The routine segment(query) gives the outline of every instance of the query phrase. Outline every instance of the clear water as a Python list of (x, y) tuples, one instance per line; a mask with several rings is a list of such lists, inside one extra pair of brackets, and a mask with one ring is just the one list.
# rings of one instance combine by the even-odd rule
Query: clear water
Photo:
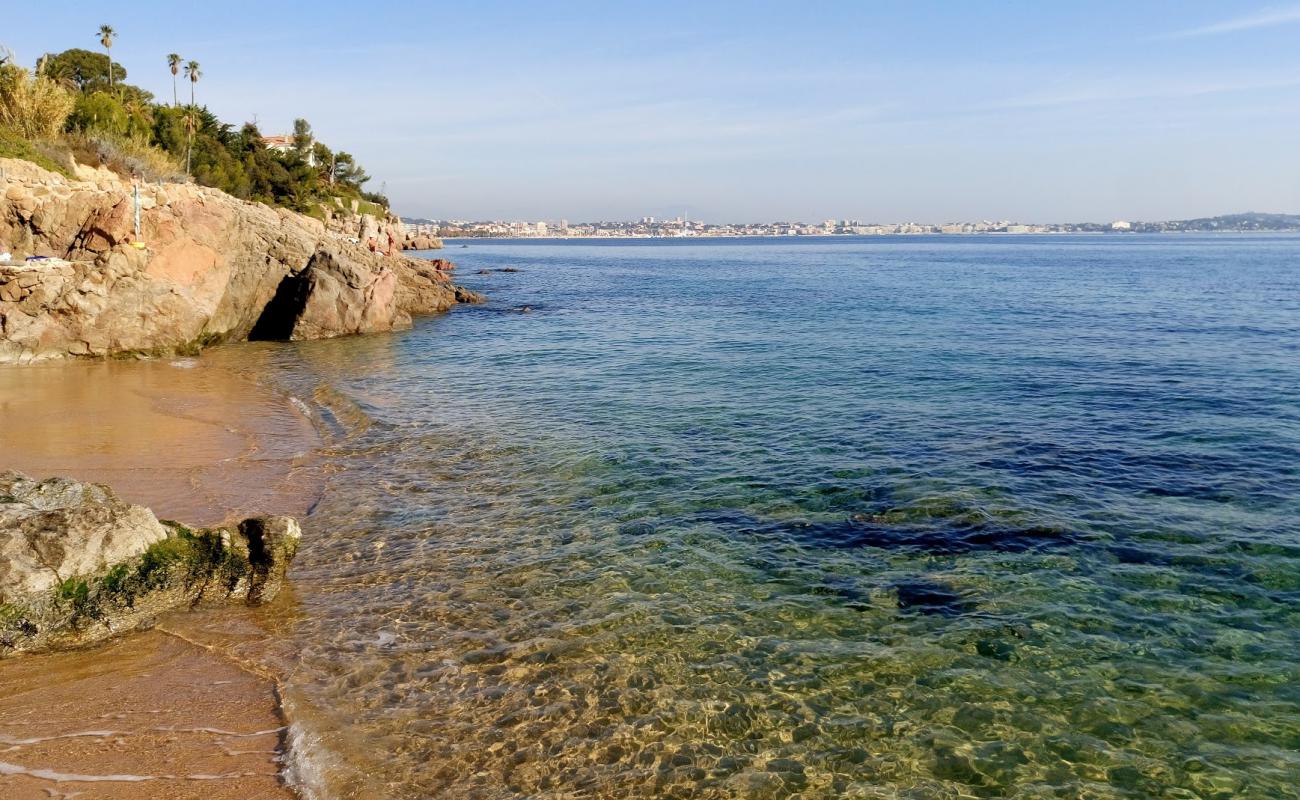
[(776, 242), (484, 243), (451, 249), (462, 281), (493, 301), (422, 322), (409, 334), (301, 344), (274, 351), (283, 383), (323, 410), (330, 476), (296, 569), (296, 606), (283, 631), (286, 696), (305, 783), (335, 797), (1072, 797), (1300, 797), (1300, 238), (1256, 237), (945, 238)]

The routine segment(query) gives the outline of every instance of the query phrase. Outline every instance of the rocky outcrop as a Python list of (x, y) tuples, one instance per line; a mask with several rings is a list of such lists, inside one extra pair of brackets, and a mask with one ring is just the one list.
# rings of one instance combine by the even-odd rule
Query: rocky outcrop
[(279, 590), (302, 533), (291, 517), (250, 518), (233, 528), (192, 530), (176, 522), (160, 521), (147, 509), (121, 501), (108, 487), (58, 478), (36, 481), (14, 472), (0, 473), (0, 656), (36, 649), (83, 644), (136, 628), (171, 608), (236, 601), (255, 604), (271, 600)]
[[(0, 363), (80, 356), (193, 351), (211, 343), (255, 338), (300, 339), (399, 329), (410, 325), (411, 315), (442, 311), (458, 302), (448, 263), (411, 258), (327, 228), (323, 222), (285, 210), (241, 201), (219, 191), (184, 183), (140, 186), (140, 236), (135, 236), (133, 187), (107, 170), (78, 167), (78, 180), (70, 180), (25, 161), (0, 158), (0, 250), (13, 253), (17, 265), (0, 265)], [(372, 220), (375, 237), (395, 238), (400, 230)], [(21, 263), (25, 256), (48, 256), (52, 260)]]
[(453, 267), (450, 262), (439, 258), (417, 263), (410, 268), (399, 273), (397, 289), (399, 305), (430, 308), (436, 311), (443, 311), (457, 303), (481, 303), (485, 300), (483, 296), (462, 287), (455, 287), (450, 297), (446, 294), (443, 275)]
[(402, 244), (402, 250), (426, 250), (441, 249), (443, 244), (440, 238), (427, 234), (412, 233), (404, 236)]

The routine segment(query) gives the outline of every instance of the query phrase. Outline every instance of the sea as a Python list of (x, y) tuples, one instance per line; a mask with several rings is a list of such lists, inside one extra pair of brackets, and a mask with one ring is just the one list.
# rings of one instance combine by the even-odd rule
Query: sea
[(272, 379), (307, 408), (325, 438), (323, 492), (312, 510), (274, 643), (259, 654), (281, 673), (293, 782), (311, 798), (1300, 798), (1300, 237), (1253, 234), (540, 241), (448, 241), (459, 282), (490, 299), (417, 322), (410, 332), (273, 346)]

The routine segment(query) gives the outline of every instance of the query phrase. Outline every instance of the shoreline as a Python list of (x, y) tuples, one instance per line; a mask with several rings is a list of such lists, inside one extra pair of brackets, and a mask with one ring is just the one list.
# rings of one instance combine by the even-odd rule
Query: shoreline
[(965, 239), (986, 237), (1009, 238), (1040, 237), (1139, 237), (1162, 236), (1277, 236), (1300, 235), (1298, 230), (1225, 230), (1221, 231), (1164, 231), (1156, 232), (1120, 231), (1105, 232), (1089, 231), (1014, 232), (993, 231), (966, 233), (932, 233), (842, 234), (751, 234), (684, 236), (544, 236), (444, 237), (443, 249), (453, 249), (449, 242), (468, 241), (549, 241), (570, 241), (582, 243), (600, 241), (623, 240), (642, 241), (649, 240), (660, 241), (735, 239), (776, 240), (850, 239), (931, 238)]
[[(166, 612), (154, 625), (83, 648), (16, 656), (0, 661), (0, 683), (8, 688), (0, 709), (0, 794), (9, 797), (81, 796), (116, 800), (161, 796), (202, 800), (299, 797), (286, 783), (289, 736), (277, 677), (234, 653), (240, 641), (265, 640), (293, 601), (290, 595), (262, 608), (233, 607)], [(252, 377), (270, 367), (258, 360), (268, 349), (241, 344), (236, 355), (221, 347), (197, 357), (142, 361), (54, 362), (0, 370), (0, 430), (5, 430), (5, 466), (37, 476), (66, 475), (109, 485), (125, 499), (152, 508), (158, 515), (197, 524), (218, 524), (255, 509), (302, 518), (319, 497), (319, 479), (313, 460), (322, 438), (297, 403)]]

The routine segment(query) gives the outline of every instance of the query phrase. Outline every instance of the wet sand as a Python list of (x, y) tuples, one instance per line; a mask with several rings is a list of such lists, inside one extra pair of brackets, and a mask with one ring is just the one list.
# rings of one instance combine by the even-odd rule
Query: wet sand
[[(25, 798), (283, 798), (295, 796), (280, 780), (283, 723), (273, 679), (233, 655), (237, 641), (271, 636), (264, 623), (293, 601), (282, 597), (268, 609), (235, 608), (164, 615), (155, 630), (129, 635), (97, 648), (0, 660), (0, 798)], [(201, 358), (130, 362), (59, 363), (0, 369), (0, 469), (16, 469), (37, 478), (58, 474), (107, 484), (128, 500), (148, 506), (159, 516), (204, 526), (255, 513), (305, 514), (317, 497), (310, 454), (319, 441), (311, 424), (286, 398), (252, 380), (259, 350), (226, 348)]]
[(0, 469), (15, 469), (37, 478), (58, 474), (110, 485), (121, 497), (152, 508), (157, 515), (199, 525), (215, 524), (229, 517), (259, 513), (303, 514), (314, 499), (310, 469), (302, 458), (318, 443), (312, 424), (282, 396), (252, 381), (232, 347), (202, 357), (138, 362), (117, 361), (52, 363), (0, 369)]
[(0, 796), (8, 798), (191, 798), (209, 800), (292, 797), (279, 780), (278, 754), (283, 727), (273, 683), (197, 646), (162, 632), (152, 631), (119, 639), (94, 651), (28, 656), (0, 666), (0, 683), (6, 689), (0, 703)]

